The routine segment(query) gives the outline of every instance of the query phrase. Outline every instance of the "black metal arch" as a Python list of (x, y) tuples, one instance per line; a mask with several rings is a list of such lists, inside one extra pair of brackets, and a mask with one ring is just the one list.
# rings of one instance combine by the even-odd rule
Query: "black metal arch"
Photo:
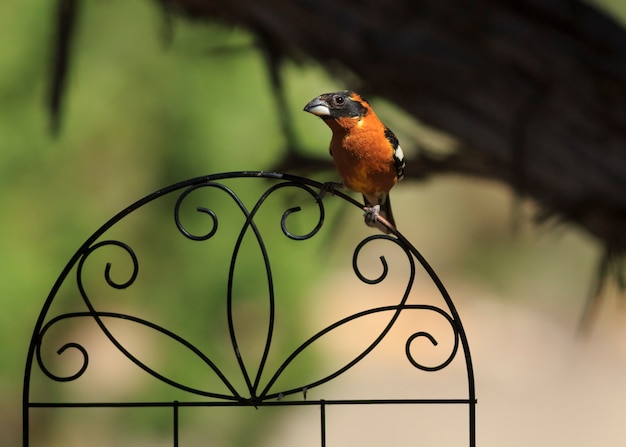
[[(362, 249), (375, 240), (395, 245), (405, 254), (410, 274), (406, 288), (400, 300), (394, 304), (370, 308), (342, 318), (312, 335), (288, 355), (275, 370), (267, 370), (267, 360), (272, 347), (276, 309), (272, 268), (262, 233), (254, 219), (267, 198), (277, 191), (297, 189), (309, 195), (317, 204), (318, 215), (309, 232), (296, 234), (288, 229), (289, 217), (302, 209), (295, 206), (284, 211), (280, 221), (283, 235), (295, 241), (307, 240), (315, 236), (323, 226), (326, 213), (323, 200), (317, 200), (326, 185), (310, 179), (292, 175), (270, 172), (245, 171), (216, 174), (190, 179), (157, 191), (136, 202), (113, 217), (88, 238), (68, 262), (52, 288), (39, 314), (31, 339), (25, 367), (23, 397), (23, 446), (29, 446), (31, 418), (31, 410), (35, 408), (146, 407), (163, 407), (172, 409), (173, 446), (179, 443), (179, 408), (205, 406), (255, 406), (312, 405), (320, 408), (321, 445), (326, 446), (326, 408), (331, 405), (389, 404), (448, 404), (466, 406), (469, 426), (469, 446), (475, 446), (475, 389), (473, 367), (466, 335), (453, 302), (440, 279), (418, 250), (400, 233), (394, 230), (391, 235), (375, 234), (365, 238), (356, 245), (353, 256), (353, 269), (359, 280), (367, 284), (380, 284), (390, 272), (386, 259), (381, 255), (382, 274), (371, 279), (358, 268)], [(135, 284), (139, 271), (139, 258), (131, 246), (119, 240), (103, 238), (108, 231), (127, 216), (147, 204), (164, 196), (178, 193), (174, 208), (175, 225), (180, 234), (191, 241), (205, 241), (216, 236), (221, 225), (226, 225), (211, 207), (197, 207), (196, 211), (205, 215), (208, 224), (204, 232), (199, 233), (186, 227), (182, 206), (192, 192), (205, 188), (215, 188), (230, 197), (245, 218), (236, 240), (229, 266), (226, 302), (228, 336), (246, 387), (237, 386), (204, 351), (174, 331), (158, 324), (136, 316), (97, 309), (90, 298), (83, 273), (84, 265), (91, 255), (104, 247), (113, 247), (127, 257), (132, 265), (130, 273), (121, 280), (112, 278), (110, 262), (104, 266), (104, 281), (112, 289), (126, 289)], [(426, 339), (435, 346), (439, 342), (427, 331), (416, 331), (406, 340), (404, 349), (408, 362), (418, 370), (435, 372), (446, 368), (461, 353), (467, 375), (467, 395), (457, 398), (429, 399), (307, 399), (307, 392), (340, 376), (369, 355), (389, 333), (401, 313), (412, 310), (423, 310), (437, 313), (448, 323), (453, 335), (452, 347), (448, 356), (437, 365), (425, 365), (415, 358), (411, 348), (416, 339)], [(95, 402), (39, 401), (32, 398), (31, 377), (36, 368), (53, 382), (73, 382), (82, 377), (89, 367), (89, 352), (82, 344), (74, 342), (64, 344), (55, 352), (60, 356), (68, 350), (75, 350), (83, 360), (75, 372), (62, 375), (50, 370), (42, 353), (42, 345), (48, 331), (57, 324), (71, 319), (92, 319), (113, 346), (129, 360), (148, 374), (171, 387), (196, 396), (195, 400), (112, 402), (101, 401)], [(269, 319), (264, 347), (255, 373), (241, 353), (233, 313), (233, 286), (235, 267), (241, 245), (247, 235), (257, 242), (262, 255), (269, 294)], [(374, 314), (389, 315), (388, 321), (381, 332), (356, 356), (334, 371), (318, 379), (287, 389), (276, 389), (276, 382), (288, 366), (306, 349), (326, 334), (363, 317)], [(122, 319), (157, 332), (175, 342), (197, 357), (219, 378), (226, 392), (217, 392), (171, 379), (137, 357), (108, 329), (106, 322), (112, 319)], [(428, 304), (414, 304), (407, 302), (418, 266), (425, 271), (435, 285), (445, 304), (443, 308)], [(84, 305), (84, 310), (68, 312), (51, 310), (55, 298), (74, 270), (76, 274), (76, 287)], [(252, 207), (248, 208), (235, 191), (225, 184), (225, 179), (265, 179), (264, 190)], [(342, 192), (334, 191), (333, 196), (361, 209), (361, 204)]]

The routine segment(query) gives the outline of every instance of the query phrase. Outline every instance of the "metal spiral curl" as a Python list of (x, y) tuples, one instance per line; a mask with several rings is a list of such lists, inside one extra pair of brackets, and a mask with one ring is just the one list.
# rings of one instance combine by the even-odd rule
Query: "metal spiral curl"
[(180, 215), (180, 209), (182, 204), (189, 195), (191, 193), (201, 187), (215, 187), (223, 190), (230, 194), (236, 201), (237, 199), (233, 192), (229, 188), (216, 183), (210, 182), (205, 184), (195, 185), (188, 188), (179, 196), (176, 202), (174, 212), (175, 222), (178, 229), (184, 236), (193, 241), (204, 241), (209, 239), (215, 235), (218, 229), (218, 219), (216, 213), (209, 208), (203, 207), (197, 207), (196, 210), (201, 213), (208, 215), (210, 217), (212, 224), (209, 230), (204, 234), (197, 235), (190, 232), (183, 224)]
[(405, 353), (410, 363), (415, 367), (421, 370), (432, 372), (441, 370), (448, 366), (455, 357), (459, 346), (459, 337), (458, 330), (454, 321), (448, 314), (439, 308), (432, 306), (422, 305), (418, 308), (436, 312), (445, 317), (450, 325), (453, 332), (454, 343), (451, 351), (447, 358), (442, 362), (433, 366), (426, 366), (417, 361), (411, 351), (411, 344), (415, 341), (421, 338), (426, 338), (434, 346), (438, 345), (436, 338), (428, 332), (420, 331), (413, 333), (407, 340), (405, 346)]
[(293, 240), (306, 240), (316, 235), (323, 225), (325, 214), (323, 203), (319, 198), (319, 193), (317, 193), (311, 188), (309, 186), (293, 182), (286, 182), (274, 186), (268, 190), (268, 195), (281, 188), (288, 187), (296, 188), (306, 191), (316, 202), (318, 207), (319, 213), (318, 221), (310, 232), (301, 235), (297, 235), (291, 232), (287, 228), (287, 220), (289, 216), (296, 212), (300, 212), (302, 208), (298, 206), (287, 209), (283, 214), (281, 218), (281, 230), (287, 237)]
[[(360, 242), (355, 249), (353, 256), (353, 269), (358, 278), (363, 282), (372, 285), (380, 283), (387, 277), (389, 270), (388, 264), (384, 256), (379, 257), (382, 267), (382, 271), (379, 277), (375, 278), (368, 278), (362, 273), (358, 265), (358, 258), (363, 248), (369, 243), (375, 240), (388, 240), (393, 242), (400, 246), (405, 252), (410, 260), (412, 261), (410, 254), (406, 249), (399, 244), (396, 239), (386, 235), (380, 235), (378, 234), (367, 237)], [(414, 271), (414, 263), (411, 261), (412, 270)]]
[(130, 287), (138, 277), (139, 267), (138, 259), (133, 249), (128, 245), (122, 242), (114, 240), (106, 240), (91, 246), (81, 258), (77, 268), (77, 281), (82, 297), (88, 301), (89, 301), (85, 289), (84, 289), (82, 276), (83, 272), (83, 268), (86, 261), (93, 252), (104, 246), (113, 246), (122, 248), (130, 257), (133, 265), (131, 274), (129, 276), (128, 280), (121, 282), (117, 282), (111, 278), (111, 264), (110, 262), (105, 265), (104, 276), (106, 283), (113, 288), (118, 289), (124, 289)]
[(41, 353), (41, 346), (48, 330), (56, 323), (69, 317), (62, 315), (56, 317), (48, 322), (42, 329), (39, 335), (39, 341), (36, 347), (36, 355), (37, 361), (41, 369), (48, 378), (60, 382), (69, 382), (78, 379), (84, 374), (88, 367), (89, 360), (89, 356), (87, 351), (81, 344), (73, 342), (67, 343), (60, 347), (56, 352), (60, 356), (65, 353), (68, 349), (73, 349), (79, 351), (82, 357), (82, 363), (77, 372), (66, 376), (63, 376), (55, 374), (47, 367)]

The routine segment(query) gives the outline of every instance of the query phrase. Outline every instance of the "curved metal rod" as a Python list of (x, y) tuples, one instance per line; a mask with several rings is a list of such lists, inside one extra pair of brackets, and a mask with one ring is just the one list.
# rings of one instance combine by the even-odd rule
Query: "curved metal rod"
[(419, 251), (400, 233), (394, 228), (390, 228), (391, 232), (406, 246), (415, 257), (427, 273), (437, 288), (439, 292), (445, 301), (451, 313), (452, 318), (462, 346), (465, 362), (468, 385), (469, 415), (470, 423), (470, 444), (474, 445), (476, 436), (475, 429), (476, 392), (475, 387), (475, 380), (473, 366), (467, 337), (459, 315), (453, 302), (443, 283), (434, 270)]
[[(198, 207), (197, 211), (210, 215), (213, 224), (210, 230), (205, 234), (199, 235), (193, 234), (184, 227), (179, 213), (183, 202), (193, 192), (201, 188), (210, 187), (223, 191), (235, 202), (245, 219), (236, 241), (230, 263), (227, 286), (227, 318), (230, 338), (236, 358), (252, 399), (255, 398), (270, 350), (274, 330), (275, 310), (275, 300), (273, 278), (268, 254), (260, 232), (254, 220), (255, 216), (268, 197), (276, 191), (286, 187), (294, 187), (304, 190), (314, 199), (318, 196), (310, 187), (293, 181), (280, 183), (269, 187), (260, 197), (250, 211), (232, 190), (224, 185), (214, 182), (206, 182), (188, 187), (179, 197), (175, 206), (175, 222), (182, 234), (194, 241), (204, 241), (215, 235), (218, 227), (218, 218), (214, 211), (205, 207)], [(266, 276), (268, 280), (268, 293), (269, 317), (266, 341), (256, 375), (253, 381), (240, 351), (235, 326), (233, 311), (233, 299), (232, 292), (237, 258), (245, 236), (251, 228), (262, 255)], [(295, 240), (303, 240), (313, 237), (319, 230), (323, 224), (324, 210), (322, 202), (318, 200), (319, 217), (317, 223), (311, 231), (302, 235), (297, 235), (289, 231), (286, 226), (287, 218), (293, 213), (299, 211), (300, 207), (289, 208), (283, 214), (281, 221), (281, 229), (286, 236)]]
[[(77, 373), (66, 377), (58, 376), (50, 372), (40, 354), (41, 345), (48, 330), (58, 323), (65, 320), (84, 317), (93, 318), (98, 322), (105, 318), (113, 318), (140, 324), (156, 331), (174, 340), (194, 353), (198, 358), (212, 369), (233, 395), (228, 395), (206, 391), (184, 385), (166, 377), (149, 367), (135, 357), (114, 340), (109, 339), (127, 358), (140, 368), (157, 379), (174, 387), (188, 392), (204, 396), (227, 400), (241, 400), (242, 398), (220, 369), (201, 351), (190, 342), (177, 334), (150, 321), (130, 315), (113, 312), (72, 312), (59, 315), (47, 322), (40, 334), (40, 342), (37, 347), (37, 357), (39, 365), (46, 375), (56, 381), (65, 382), (78, 379), (88, 368), (88, 356), (87, 351), (81, 344), (73, 342), (64, 344), (56, 353), (60, 355), (69, 348), (79, 349), (83, 356), (83, 364)], [(106, 330), (107, 337), (110, 332)]]
[[(470, 437), (474, 439), (475, 413), (475, 390), (473, 368), (467, 338), (457, 311), (448, 293), (439, 278), (417, 249), (401, 234), (392, 227), (390, 236), (373, 236), (361, 242), (354, 251), (353, 264), (355, 273), (360, 280), (368, 284), (378, 284), (386, 278), (389, 268), (384, 257), (380, 257), (383, 272), (377, 278), (368, 278), (358, 269), (357, 258), (361, 248), (370, 241), (376, 239), (388, 239), (402, 247), (411, 263), (411, 277), (406, 291), (399, 304), (371, 309), (352, 315), (322, 330), (307, 340), (286, 359), (259, 394), (257, 392), (271, 347), (274, 321), (274, 288), (269, 258), (260, 233), (254, 221), (255, 215), (270, 194), (284, 187), (297, 187), (317, 199), (315, 192), (323, 190), (325, 184), (306, 178), (287, 174), (253, 171), (239, 171), (205, 176), (187, 180), (157, 191), (134, 203), (110, 219), (88, 238), (68, 262), (56, 281), (43, 305), (34, 328), (25, 365), (23, 399), (25, 446), (28, 442), (28, 411), (30, 399), (30, 383), (33, 361), (37, 359), (44, 373), (53, 380), (64, 381), (74, 380), (83, 374), (89, 362), (87, 351), (79, 343), (67, 343), (56, 352), (60, 355), (70, 349), (78, 350), (83, 357), (82, 365), (75, 374), (63, 377), (54, 374), (45, 367), (40, 351), (43, 337), (52, 324), (73, 314), (65, 314), (46, 320), (52, 304), (60, 288), (73, 268), (77, 268), (78, 287), (89, 312), (74, 315), (93, 317), (103, 332), (115, 346), (138, 366), (161, 380), (161, 375), (131, 355), (108, 330), (102, 319), (106, 317), (130, 319), (138, 324), (145, 324), (185, 345), (213, 369), (233, 395), (203, 394), (212, 397), (235, 400), (245, 405), (302, 391), (301, 387), (279, 393), (268, 394), (282, 372), (300, 352), (324, 335), (337, 327), (369, 314), (388, 311), (393, 313), (388, 325), (364, 351), (338, 371), (305, 387), (309, 388), (320, 385), (345, 372), (372, 351), (392, 327), (402, 310), (418, 309), (435, 311), (444, 316), (453, 328), (455, 343), (450, 355), (441, 365), (429, 366), (421, 365), (410, 352), (411, 344), (420, 337), (425, 337), (436, 346), (436, 339), (426, 332), (420, 331), (413, 333), (406, 342), (405, 352), (412, 365), (423, 370), (432, 371), (446, 367), (455, 356), (460, 342), (464, 353), (467, 373), (470, 408)], [(125, 251), (131, 259), (132, 269), (125, 281), (117, 281), (112, 278), (110, 262), (106, 264), (104, 271), (105, 282), (112, 288), (121, 289), (131, 286), (136, 280), (139, 270), (139, 264), (133, 249), (119, 241), (97, 241), (104, 233), (130, 213), (154, 200), (177, 191), (183, 190), (176, 203), (174, 214), (176, 225), (184, 236), (192, 240), (201, 241), (213, 237), (218, 232), (218, 217), (210, 208), (198, 207), (197, 211), (206, 214), (211, 220), (211, 227), (204, 234), (193, 234), (184, 227), (180, 215), (181, 204), (191, 192), (202, 186), (215, 186), (227, 192), (237, 203), (245, 218), (231, 260), (228, 283), (228, 305), (230, 338), (252, 399), (244, 400), (211, 360), (191, 344), (166, 329), (143, 320), (119, 314), (96, 312), (82, 282), (82, 271), (85, 261), (94, 250), (106, 245), (112, 245)], [(239, 353), (232, 312), (232, 287), (236, 262), (244, 236), (251, 229), (259, 245), (268, 279), (268, 301), (270, 316), (265, 346), (256, 375), (253, 381)], [(411, 289), (415, 270), (415, 257), (434, 283), (446, 303), (450, 314), (435, 306), (421, 305), (407, 305), (406, 300)], [(278, 180), (278, 184), (268, 188), (249, 211), (233, 191), (217, 182), (233, 178), (262, 178)], [(290, 232), (287, 227), (287, 221), (292, 214), (301, 211), (299, 206), (288, 208), (281, 216), (280, 227), (284, 235), (293, 240), (307, 239), (317, 234), (324, 222), (324, 208), (321, 200), (317, 200), (319, 211), (319, 220), (310, 232), (301, 235)], [(361, 209), (363, 205), (348, 195), (336, 190), (333, 195)], [(172, 382), (173, 386), (198, 394), (206, 392)]]
[(40, 347), (44, 335), (42, 332), (40, 342), (37, 346), (36, 353), (38, 364), (46, 376), (53, 380), (61, 382), (67, 382), (75, 380), (82, 376), (87, 369), (89, 360), (88, 352), (83, 346), (77, 343), (67, 343), (57, 350), (57, 355), (62, 355), (67, 349), (75, 349), (79, 351), (82, 357), (82, 365), (76, 373), (68, 376), (60, 376), (53, 373), (47, 368), (43, 360)]
[[(344, 373), (358, 363), (373, 350), (387, 333), (402, 310), (427, 310), (436, 312), (445, 317), (450, 324), (455, 334), (454, 338), (455, 342), (447, 360), (434, 367), (428, 367), (411, 362), (415, 366), (420, 369), (433, 371), (441, 369), (448, 365), (454, 358), (458, 349), (457, 327), (450, 316), (440, 308), (431, 305), (401, 304), (372, 308), (350, 315), (328, 326), (317, 333), (303, 343), (283, 362), (269, 382), (261, 396), (264, 401), (283, 397), (319, 386), (330, 381)], [(359, 318), (373, 314), (394, 311), (392, 318), (379, 337), (362, 352), (341, 368), (325, 377), (316, 381), (294, 388), (270, 394), (266, 394), (278, 378), (292, 361), (314, 342), (333, 330)], [(435, 339), (429, 334), (429, 339)]]
[[(273, 279), (267, 252), (258, 228), (253, 220), (254, 216), (262, 203), (267, 196), (267, 191), (257, 202), (251, 212), (242, 208), (246, 218), (245, 222), (240, 231), (231, 258), (229, 269), (227, 287), (227, 316), (229, 333), (238, 362), (252, 400), (255, 400), (256, 390), (261, 372), (266, 360), (270, 347), (272, 336), (275, 311), (275, 305)], [(238, 346), (235, 328), (233, 310), (233, 285), (236, 261), (238, 253), (248, 228), (251, 228), (258, 243), (262, 254), (266, 275), (268, 282), (269, 320), (265, 346), (264, 350), (257, 373), (257, 377), (253, 384)]]
[[(364, 282), (369, 284), (378, 283), (383, 280), (387, 273), (386, 262), (382, 256), (381, 261), (385, 267), (383, 275), (373, 280), (368, 279), (362, 274), (358, 268), (356, 259), (365, 245), (376, 240), (384, 240), (392, 242), (400, 247), (407, 256), (410, 267), (409, 281), (401, 299), (398, 305), (384, 308), (386, 310), (394, 309), (395, 311), (390, 320), (381, 332), (367, 348), (346, 365), (326, 378), (306, 386), (307, 389), (317, 386), (330, 380), (342, 374), (356, 364), (371, 352), (382, 340), (393, 326), (400, 313), (404, 308), (412, 287), (415, 275), (415, 264), (408, 250), (404, 247), (395, 239), (386, 235), (374, 235), (365, 239), (356, 247), (353, 258), (353, 266), (358, 277)], [(334, 329), (356, 319), (369, 314), (379, 312), (381, 308), (376, 308), (373, 313), (369, 310), (363, 311), (345, 318), (327, 327), (311, 337), (293, 352), (282, 364), (268, 382), (260, 396), (263, 398), (270, 398), (265, 396), (282, 373), (291, 362), (307, 347), (322, 336), (328, 333)], [(298, 387), (299, 390), (304, 387)]]
[[(241, 355), (234, 326), (234, 321), (232, 307), (232, 286), (236, 256), (248, 226), (252, 226), (258, 241), (260, 237), (256, 224), (251, 220), (250, 213), (247, 208), (234, 191), (225, 185), (210, 181), (190, 186), (178, 197), (175, 206), (175, 220), (177, 227), (181, 233), (190, 239), (196, 241), (203, 241), (208, 239), (216, 234), (218, 226), (218, 219), (216, 213), (211, 209), (204, 207), (198, 207), (197, 211), (208, 214), (212, 219), (213, 225), (211, 229), (204, 235), (197, 235), (193, 234), (185, 228), (180, 217), (180, 213), (181, 205), (191, 193), (202, 188), (214, 188), (224, 192), (232, 199), (243, 214), (245, 218), (244, 224), (240, 232), (230, 263), (227, 290), (227, 315), (229, 334), (230, 340), (240, 369), (245, 380), (248, 390), (252, 395), (254, 389), (244, 361)], [(271, 274), (268, 261), (265, 261), (265, 268), (271, 283)]]
[[(158, 379), (178, 388), (199, 394), (207, 394), (199, 390), (197, 390), (175, 382), (169, 379), (155, 371), (142, 362), (129, 351), (122, 344), (109, 330), (100, 317), (101, 313), (96, 310), (89, 297), (83, 283), (82, 273), (85, 263), (91, 254), (101, 247), (111, 245), (123, 248), (133, 258), (133, 271), (130, 279), (122, 284), (128, 286), (132, 284), (137, 276), (138, 272), (138, 265), (136, 256), (131, 248), (127, 245), (118, 241), (111, 241), (107, 240), (94, 245), (88, 249), (79, 261), (77, 268), (77, 285), (82, 298), (89, 310), (89, 313), (94, 319), (102, 331), (112, 344), (124, 355), (130, 360), (142, 369)], [(146, 322), (148, 326), (170, 336), (184, 345), (189, 348), (191, 345), (180, 337), (152, 323)], [(239, 395), (232, 385), (226, 379), (225, 384), (233, 393), (235, 397)], [(108, 263), (104, 273), (108, 284), (112, 283), (107, 275), (110, 269), (110, 263)], [(214, 365), (210, 361), (209, 365), (220, 377), (224, 377)], [(191, 350), (198, 355), (199, 351), (195, 348)], [(207, 356), (201, 355), (200, 358), (204, 360)], [(146, 320), (136, 319), (137, 322)]]
[[(254, 220), (257, 213), (270, 195), (279, 190), (286, 187), (296, 187), (305, 191), (315, 199), (316, 193), (308, 187), (294, 182), (286, 182), (271, 186), (259, 198), (249, 213), (241, 206), (241, 210), (245, 214), (246, 220), (239, 233), (231, 259), (229, 270), (227, 294), (227, 313), (229, 332), (241, 370), (249, 390), (251, 401), (258, 401), (257, 392), (271, 347), (274, 330), (275, 316), (275, 297), (273, 277), (268, 253), (259, 230)], [(251, 380), (238, 347), (234, 325), (234, 320), (232, 304), (233, 300), (232, 294), (235, 269), (237, 257), (243, 241), (248, 229), (252, 229), (262, 255), (266, 275), (268, 282), (268, 297), (269, 315), (266, 339), (260, 362), (253, 383)], [(322, 226), (324, 214), (322, 204), (318, 201), (318, 208), (320, 212), (320, 216), (316, 225), (310, 232), (303, 235), (296, 235), (288, 231), (286, 227), (286, 220), (291, 213), (299, 211), (299, 207), (290, 208), (284, 212), (281, 221), (281, 229), (286, 236), (295, 240), (305, 240), (315, 235)]]

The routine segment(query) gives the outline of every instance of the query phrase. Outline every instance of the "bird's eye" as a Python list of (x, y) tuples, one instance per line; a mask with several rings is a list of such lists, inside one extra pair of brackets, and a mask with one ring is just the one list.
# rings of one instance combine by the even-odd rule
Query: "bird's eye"
[(343, 105), (345, 102), (345, 98), (342, 96), (338, 96), (334, 98), (334, 100), (335, 104), (339, 106)]

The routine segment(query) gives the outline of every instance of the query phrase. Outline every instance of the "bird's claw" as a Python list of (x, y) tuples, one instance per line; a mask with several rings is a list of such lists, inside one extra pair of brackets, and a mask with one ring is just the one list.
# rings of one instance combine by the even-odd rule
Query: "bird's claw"
[(343, 183), (339, 182), (334, 182), (330, 181), (332, 182), (324, 182), (320, 188), (320, 191), (316, 198), (317, 201), (321, 201), (327, 194), (333, 195), (336, 188), (342, 188), (344, 187)]
[(372, 207), (366, 206), (363, 208), (365, 212), (364, 215), (366, 223), (374, 225), (378, 220), (378, 215), (379, 217), (381, 207), (377, 204), (378, 205), (370, 206)]

